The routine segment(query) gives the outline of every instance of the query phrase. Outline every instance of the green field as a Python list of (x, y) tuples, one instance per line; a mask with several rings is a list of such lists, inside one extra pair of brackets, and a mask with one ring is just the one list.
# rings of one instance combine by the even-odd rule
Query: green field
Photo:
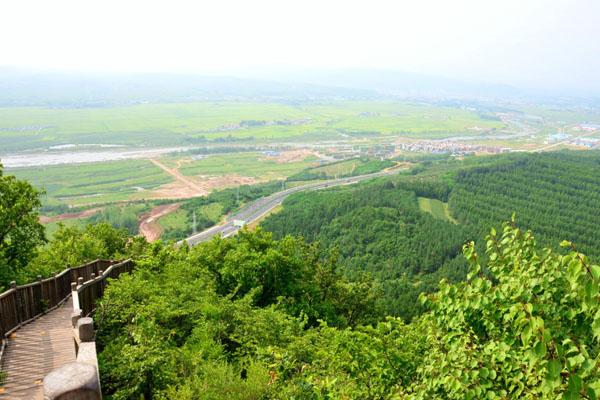
[(500, 128), (504, 125), (499, 121), (482, 119), (474, 112), (458, 108), (396, 102), (360, 102), (340, 101), (331, 103), (290, 105), (271, 103), (224, 102), (211, 102), (168, 104), (147, 104), (127, 106), (98, 108), (52, 108), (30, 107), (0, 108), (0, 148), (8, 152), (46, 147), (63, 144), (110, 144), (159, 146), (195, 144), (210, 140), (224, 140), (241, 139), (266, 141), (291, 138), (322, 139), (336, 137), (384, 135), (399, 134), (411, 136), (442, 137), (450, 135), (471, 133), (470, 128)]
[(357, 159), (353, 159), (341, 162), (333, 163), (329, 165), (325, 165), (320, 167), (313, 168), (309, 171), (317, 174), (324, 173), (328, 177), (332, 177), (349, 175), (355, 170), (358, 165), (362, 164), (361, 160)]
[(158, 219), (158, 223), (164, 231), (183, 228), (188, 225), (187, 216), (187, 212), (180, 209), (176, 211), (169, 214)]
[(145, 191), (153, 189), (161, 185), (173, 181), (170, 176), (147, 160), (128, 160), (97, 163), (14, 169), (7, 172), (21, 179), (26, 179), (35, 186), (46, 191), (44, 204), (61, 204), (78, 205), (107, 203), (142, 198), (141, 194)]
[[(192, 225), (192, 221), (188, 216), (188, 212), (184, 209), (180, 209), (176, 211), (158, 219), (158, 222), (165, 232), (176, 230), (182, 230)], [(220, 203), (211, 203), (200, 207), (197, 216), (198, 219), (205, 217), (214, 221), (221, 219), (223, 207)]]
[[(46, 192), (42, 202), (47, 206), (57, 206), (66, 204), (72, 206), (83, 206), (93, 204), (102, 204), (143, 199), (151, 197), (151, 191), (175, 179), (148, 160), (124, 160), (93, 163), (10, 169), (7, 173), (29, 181), (38, 188)], [(315, 157), (309, 157), (303, 161), (283, 163), (265, 159), (261, 153), (230, 153), (210, 156), (196, 161), (183, 162), (180, 170), (182, 174), (202, 180), (201, 176), (220, 176), (234, 174), (263, 181), (284, 178), (314, 165)], [(165, 158), (160, 161), (173, 169), (178, 165), (179, 158)]]
[(212, 155), (202, 159), (182, 164), (180, 172), (187, 176), (203, 175), (214, 176), (233, 174), (250, 177), (262, 180), (269, 180), (283, 178), (298, 172), (303, 169), (315, 165), (316, 158), (310, 157), (303, 161), (284, 163), (280, 163), (273, 160), (265, 159), (261, 153), (230, 153), (226, 154)]
[[(78, 228), (83, 228), (89, 221), (86, 219), (73, 219), (69, 220), (65, 220), (60, 222), (62, 224), (68, 227), (74, 226)], [(50, 239), (58, 229), (60, 223), (58, 222), (52, 222), (45, 225), (46, 235), (47, 238)]]
[(449, 204), (436, 199), (427, 198), (423, 197), (418, 197), (418, 201), (419, 207), (422, 211), (429, 213), (435, 217), (435, 218), (443, 220), (454, 223), (458, 223), (450, 214), (448, 206)]
[(223, 211), (223, 205), (219, 203), (210, 203), (199, 208), (200, 213), (209, 219), (214, 220), (218, 220), (222, 217)]

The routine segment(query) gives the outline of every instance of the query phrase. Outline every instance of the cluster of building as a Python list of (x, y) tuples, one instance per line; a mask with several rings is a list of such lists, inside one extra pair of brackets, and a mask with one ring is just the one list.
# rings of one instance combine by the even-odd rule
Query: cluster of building
[(510, 148), (505, 148), (493, 146), (480, 145), (472, 144), (468, 144), (445, 140), (440, 140), (438, 141), (423, 141), (408, 143), (404, 143), (398, 144), (401, 150), (415, 152), (423, 152), (435, 154), (467, 155), (471, 154), (482, 153), (496, 154), (510, 152)]
[(579, 130), (583, 130), (586, 131), (591, 132), (595, 131), (600, 130), (600, 124), (581, 124), (578, 126)]
[(554, 143), (564, 141), (570, 137), (570, 135), (563, 132), (559, 132), (557, 133), (548, 135), (547, 139), (543, 142), (546, 144)]
[(569, 144), (589, 148), (587, 149), (600, 148), (600, 139), (596, 138), (577, 138), (569, 142)]
[(336, 159), (346, 159), (360, 157), (378, 158), (383, 160), (394, 156), (396, 152), (396, 146), (393, 144), (380, 144), (366, 145), (363, 144), (359, 145), (342, 145), (332, 146), (327, 149), (327, 153)]

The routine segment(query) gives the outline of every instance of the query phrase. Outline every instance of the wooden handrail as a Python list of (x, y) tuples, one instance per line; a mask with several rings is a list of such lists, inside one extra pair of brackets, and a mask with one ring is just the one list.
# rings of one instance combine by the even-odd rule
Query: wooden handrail
[(106, 284), (106, 278), (117, 278), (121, 273), (130, 272), (134, 269), (134, 264), (132, 260), (128, 259), (119, 263), (110, 265), (105, 271), (99, 270), (97, 274), (92, 274), (89, 280), (78, 284), (73, 294), (74, 309), (79, 308), (81, 311), (83, 316), (88, 316), (94, 311), (97, 300), (103, 295)]
[[(71, 283), (73, 310), (71, 318), (74, 329), (74, 339), (76, 354), (76, 362), (67, 364), (53, 371), (44, 377), (43, 383), (44, 389), (44, 398), (50, 400), (61, 399), (67, 396), (74, 399), (102, 399), (95, 343), (95, 336), (92, 318), (88, 317), (95, 309), (97, 300), (103, 295), (108, 278), (117, 278), (120, 274), (133, 271), (134, 265), (133, 261), (129, 259), (118, 263), (103, 264), (109, 266), (104, 270), (97, 268), (97, 272), (91, 272), (88, 280), (84, 281), (84, 277), (78, 276), (77, 281)], [(73, 379), (74, 375), (78, 379)]]
[(15, 282), (11, 282), (11, 288), (0, 294), (0, 337), (4, 340), (9, 335), (24, 324), (44, 314), (62, 304), (71, 294), (71, 282), (80, 277), (88, 281), (92, 274), (96, 274), (100, 271), (117, 263), (116, 261), (98, 259), (80, 266), (67, 268), (54, 276), (44, 279), (40, 278), (35, 282), (17, 286)]

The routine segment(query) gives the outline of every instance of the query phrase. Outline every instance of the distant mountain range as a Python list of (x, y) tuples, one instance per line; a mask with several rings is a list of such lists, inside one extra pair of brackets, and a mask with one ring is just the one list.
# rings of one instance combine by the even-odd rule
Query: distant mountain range
[(453, 79), (387, 70), (316, 70), (272, 71), (264, 70), (240, 71), (236, 76), (207, 76), (188, 74), (145, 73), (141, 74), (110, 73), (100, 74), (33, 71), (10, 68), (0, 68), (0, 106), (97, 107), (155, 102), (179, 102), (232, 100), (290, 102), (323, 101), (342, 99), (364, 100), (397, 98), (417, 100), (438, 101), (459, 100), (523, 102), (600, 105), (599, 96), (545, 92), (538, 90), (526, 90), (507, 85), (472, 83)]

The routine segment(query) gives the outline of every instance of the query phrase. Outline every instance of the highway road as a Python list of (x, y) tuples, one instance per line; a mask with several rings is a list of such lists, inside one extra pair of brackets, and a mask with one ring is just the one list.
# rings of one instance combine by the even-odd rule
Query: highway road
[(228, 217), (224, 223), (212, 227), (191, 236), (177, 243), (179, 245), (186, 243), (190, 246), (209, 240), (216, 235), (223, 237), (228, 237), (236, 234), (240, 227), (234, 225), (234, 220), (241, 220), (248, 224), (252, 223), (271, 210), (282, 203), (285, 198), (294, 193), (310, 190), (318, 190), (341, 185), (353, 184), (368, 179), (393, 175), (405, 169), (402, 168), (396, 169), (369, 174), (331, 180), (307, 184), (284, 190), (256, 200), (246, 205), (242, 209)]

